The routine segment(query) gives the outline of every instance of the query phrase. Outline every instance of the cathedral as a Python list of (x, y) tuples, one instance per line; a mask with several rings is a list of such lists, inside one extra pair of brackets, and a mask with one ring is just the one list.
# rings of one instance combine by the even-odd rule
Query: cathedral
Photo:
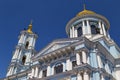
[(35, 49), (35, 44), (38, 37), (38, 35), (33, 32), (32, 29), (32, 23), (29, 25), (27, 30), (24, 30), (20, 32), (19, 39), (15, 49), (14, 52), (12, 59), (7, 71), (6, 78), (2, 79), (3, 80), (120, 80), (120, 49), (118, 45), (111, 38), (109, 34), (110, 23), (109, 22), (105, 17), (92, 11), (85, 8), (84, 9), (84, 10), (80, 12), (66, 24), (66, 32), (68, 36), (68, 38), (54, 40), (54, 41), (50, 43), (43, 49), (38, 52)]

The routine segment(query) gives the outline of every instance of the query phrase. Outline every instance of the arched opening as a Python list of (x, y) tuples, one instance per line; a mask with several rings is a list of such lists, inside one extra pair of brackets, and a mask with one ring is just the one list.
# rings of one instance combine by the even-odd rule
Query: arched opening
[(29, 43), (27, 40), (25, 47), (27, 49), (28, 49)]
[(72, 61), (72, 66), (74, 69), (75, 65), (76, 67), (77, 65), (76, 61)]
[(96, 26), (95, 25), (91, 25), (91, 32), (92, 34), (96, 34)]
[(25, 54), (22, 58), (22, 64), (24, 65), (26, 60), (26, 56)]
[(46, 77), (47, 75), (47, 69), (43, 70), (43, 77)]
[(80, 27), (77, 29), (78, 36), (79, 38), (82, 34), (82, 27)]
[(100, 29), (94, 25), (91, 25), (91, 33), (94, 34), (100, 34)]
[(56, 65), (55, 66), (54, 68), (55, 74), (63, 72), (63, 64), (61, 63)]

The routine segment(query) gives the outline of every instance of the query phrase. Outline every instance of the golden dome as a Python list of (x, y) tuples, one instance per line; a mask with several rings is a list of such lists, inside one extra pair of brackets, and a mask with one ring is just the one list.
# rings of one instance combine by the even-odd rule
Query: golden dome
[(82, 16), (92, 14), (92, 15), (97, 13), (94, 12), (89, 10), (84, 9), (84, 10), (80, 12), (75, 16)]

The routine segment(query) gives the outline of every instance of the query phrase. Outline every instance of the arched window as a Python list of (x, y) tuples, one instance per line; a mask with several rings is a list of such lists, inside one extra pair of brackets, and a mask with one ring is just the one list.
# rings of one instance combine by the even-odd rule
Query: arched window
[(72, 61), (72, 67), (73, 67), (77, 66), (76, 61)]
[(96, 28), (97, 35), (98, 34), (100, 34), (100, 28)]
[(91, 30), (92, 34), (96, 34), (96, 26), (95, 25), (91, 25)]
[(27, 49), (28, 49), (29, 43), (27, 40), (25, 47)]
[(82, 34), (82, 27), (80, 27), (77, 29), (78, 35), (79, 38)]
[(94, 25), (91, 25), (91, 30), (92, 34), (100, 34), (100, 29)]
[(55, 74), (63, 72), (63, 64), (57, 64), (54, 68)]
[(24, 65), (26, 60), (26, 56), (25, 54), (22, 58), (22, 64)]
[(43, 77), (46, 77), (47, 75), (47, 69), (43, 70)]

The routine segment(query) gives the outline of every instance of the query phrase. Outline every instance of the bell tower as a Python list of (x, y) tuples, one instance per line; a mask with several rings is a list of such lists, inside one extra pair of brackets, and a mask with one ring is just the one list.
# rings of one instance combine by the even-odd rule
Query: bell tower
[(35, 43), (38, 36), (36, 35), (38, 34), (33, 33), (32, 30), (32, 23), (31, 21), (30, 25), (29, 25), (27, 30), (25, 30), (21, 31), (19, 38), (19, 40), (14, 52), (13, 51), (13, 56), (9, 67), (8, 70), (6, 77), (7, 76), (8, 76), (21, 72), (27, 70), (31, 65), (31, 61), (32, 63), (31, 58), (35, 53)]

